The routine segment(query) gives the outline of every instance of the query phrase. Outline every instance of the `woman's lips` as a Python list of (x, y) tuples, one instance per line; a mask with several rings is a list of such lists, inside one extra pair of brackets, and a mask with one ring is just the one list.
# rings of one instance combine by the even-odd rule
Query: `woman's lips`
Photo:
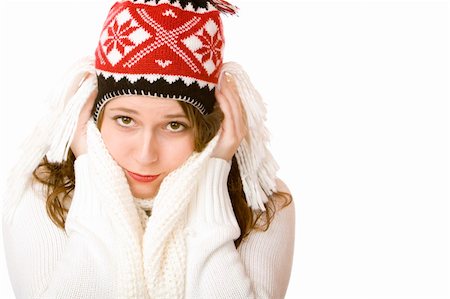
[(146, 183), (151, 182), (157, 179), (159, 175), (142, 175), (131, 172), (127, 170), (127, 172), (131, 178), (132, 177), (135, 180), (139, 182), (144, 182)]

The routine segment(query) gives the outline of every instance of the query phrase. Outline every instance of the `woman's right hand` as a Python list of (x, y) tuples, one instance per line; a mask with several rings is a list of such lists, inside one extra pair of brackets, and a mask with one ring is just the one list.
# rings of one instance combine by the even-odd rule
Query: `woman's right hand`
[[(91, 113), (97, 93), (98, 92), (93, 92), (89, 97), (83, 107), (80, 113), (75, 134), (73, 140), (71, 144), (71, 149), (74, 154), (76, 158), (86, 153), (87, 151), (87, 142), (86, 138), (87, 130), (87, 123), (91, 116)], [(92, 74), (88, 76), (93, 76)]]

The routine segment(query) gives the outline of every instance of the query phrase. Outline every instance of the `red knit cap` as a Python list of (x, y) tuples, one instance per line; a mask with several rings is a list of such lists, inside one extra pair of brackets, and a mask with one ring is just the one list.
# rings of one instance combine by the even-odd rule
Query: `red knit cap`
[(215, 103), (214, 90), (217, 83), (222, 60), (224, 41), (220, 11), (234, 14), (237, 8), (224, 1), (214, 1), (134, 0), (117, 2), (112, 7), (103, 26), (95, 56), (95, 66), (97, 71), (98, 89), (94, 118), (97, 119), (102, 108), (107, 101), (121, 95), (147, 95), (174, 99), (193, 104), (203, 115), (211, 112)]

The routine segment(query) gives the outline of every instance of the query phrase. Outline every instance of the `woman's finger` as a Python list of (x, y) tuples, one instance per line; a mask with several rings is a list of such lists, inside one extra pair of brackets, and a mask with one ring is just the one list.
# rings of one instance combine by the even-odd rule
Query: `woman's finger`
[(222, 127), (224, 131), (227, 134), (234, 134), (235, 128), (234, 124), (233, 123), (232, 109), (228, 100), (226, 96), (221, 92), (217, 92), (216, 95), (217, 100), (221, 110), (222, 110), (224, 117), (223, 121), (222, 122)]
[(245, 137), (247, 128), (246, 121), (245, 112), (242, 106), (241, 100), (239, 95), (237, 91), (236, 84), (233, 77), (229, 74), (225, 73), (225, 77), (223, 81), (221, 92), (224, 94), (225, 98), (228, 103), (230, 107), (231, 117), (232, 121), (235, 126), (235, 131), (239, 134), (239, 138)]

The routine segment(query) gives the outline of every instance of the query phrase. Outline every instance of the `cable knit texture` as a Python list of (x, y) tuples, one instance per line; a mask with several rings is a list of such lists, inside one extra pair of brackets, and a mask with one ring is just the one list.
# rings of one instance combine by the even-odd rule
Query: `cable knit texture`
[(119, 254), (118, 259), (118, 271), (117, 284), (120, 298), (146, 298), (145, 283), (143, 275), (142, 254), (141, 250), (143, 230), (133, 199), (133, 197), (127, 183), (125, 175), (120, 167), (112, 158), (106, 148), (99, 132), (94, 122), (91, 120), (88, 124), (87, 136), (89, 164), (92, 165), (93, 173), (97, 183), (102, 189), (98, 199), (103, 202), (113, 215), (117, 225), (116, 238), (123, 239), (128, 239), (128, 242), (123, 242), (119, 245), (122, 249)]
[(186, 248), (183, 230), (184, 230), (188, 204), (193, 197), (199, 173), (217, 143), (218, 136), (216, 136), (201, 153), (194, 153), (182, 166), (171, 173), (164, 179), (161, 185), (153, 204), (152, 216), (149, 219), (143, 241), (144, 257), (144, 263), (147, 286), (152, 298), (183, 298), (184, 294), (184, 286), (186, 267)]
[[(215, 146), (218, 136), (209, 143), (205, 150), (200, 153), (195, 153), (181, 166), (165, 178), (153, 203), (152, 216), (148, 221), (147, 228), (143, 235), (139, 216), (135, 208), (132, 195), (127, 185), (124, 173), (109, 154), (93, 121), (88, 123), (88, 138), (90, 163), (99, 171), (96, 176), (99, 180), (99, 186), (110, 186), (101, 198), (120, 221), (118, 227), (121, 231), (119, 238), (132, 237), (120, 253), (118, 282), (119, 296), (123, 298), (144, 298), (146, 294), (141, 292), (146, 289), (142, 286), (142, 256), (144, 261), (144, 272), (147, 291), (151, 298), (183, 298), (186, 267), (186, 247), (183, 233), (188, 205), (194, 193), (199, 172)], [(143, 236), (143, 255), (140, 250), (141, 245), (139, 236)], [(106, 170), (103, 174), (102, 169)]]

